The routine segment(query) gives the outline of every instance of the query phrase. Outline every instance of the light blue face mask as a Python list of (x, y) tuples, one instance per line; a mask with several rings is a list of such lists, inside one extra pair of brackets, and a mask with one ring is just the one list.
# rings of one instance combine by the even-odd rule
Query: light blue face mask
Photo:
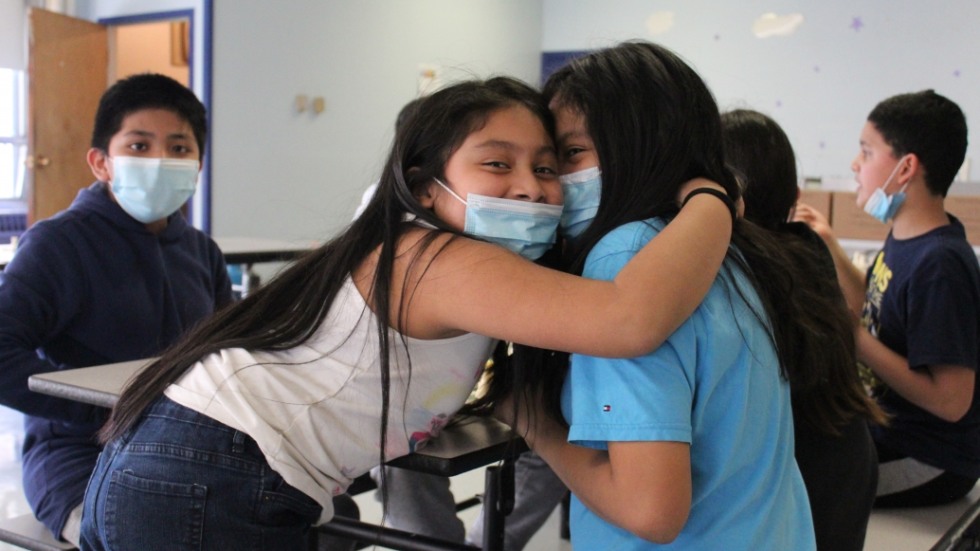
[(199, 171), (199, 164), (198, 160), (180, 159), (151, 158), (119, 156), (112, 158), (113, 174), (111, 188), (117, 202), (125, 212), (135, 219), (146, 224), (166, 218), (175, 212), (194, 194)]
[(433, 179), (455, 199), (466, 205), (464, 228), (464, 233), (481, 238), (504, 247), (530, 260), (536, 260), (549, 250), (556, 241), (557, 229), (562, 212), (562, 206), (486, 196), (469, 193), (466, 200), (462, 199), (445, 184), (437, 179)]
[(597, 212), (601, 196), (601, 172), (597, 166), (591, 168), (560, 176), (559, 180), (561, 184), (564, 196), (564, 209), (561, 217), (560, 226), (562, 235), (573, 239), (579, 236), (590, 224)]
[(865, 203), (863, 210), (881, 222), (885, 223), (894, 218), (900, 208), (906, 199), (906, 195), (904, 191), (908, 184), (907, 182), (898, 192), (890, 196), (886, 194), (884, 190), (889, 186), (901, 165), (904, 158), (898, 160), (898, 162), (883, 186), (874, 190), (872, 194)]

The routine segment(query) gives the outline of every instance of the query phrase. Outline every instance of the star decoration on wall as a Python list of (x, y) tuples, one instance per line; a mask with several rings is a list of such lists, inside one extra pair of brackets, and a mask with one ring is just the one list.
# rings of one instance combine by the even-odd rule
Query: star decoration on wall
[(853, 17), (850, 26), (855, 32), (859, 31), (863, 28), (864, 24), (861, 17)]

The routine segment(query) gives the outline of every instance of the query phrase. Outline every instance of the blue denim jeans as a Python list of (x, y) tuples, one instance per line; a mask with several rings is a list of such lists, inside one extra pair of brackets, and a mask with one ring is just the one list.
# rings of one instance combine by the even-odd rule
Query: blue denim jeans
[(320, 516), (322, 508), (316, 501), (289, 485), (269, 466), (254, 440), (244, 434), (161, 396), (133, 429), (106, 447), (100, 457), (85, 494), (80, 546), (82, 550), (250, 550), (294, 550), (307, 548), (310, 527)]

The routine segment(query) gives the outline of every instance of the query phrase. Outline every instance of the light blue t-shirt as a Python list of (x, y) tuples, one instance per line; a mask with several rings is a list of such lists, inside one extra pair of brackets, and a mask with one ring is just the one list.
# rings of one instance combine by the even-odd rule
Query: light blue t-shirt
[[(570, 373), (563, 390), (562, 408), (570, 427), (569, 442), (605, 450), (609, 441), (674, 441), (691, 443), (693, 497), (689, 519), (675, 542), (662, 546), (648, 542), (597, 517), (577, 499), (573, 499), (570, 520), (573, 548), (592, 551), (661, 549), (750, 551), (779, 550), (807, 551), (815, 549), (812, 520), (805, 487), (795, 460), (793, 424), (788, 385), (781, 376), (776, 354), (765, 327), (753, 311), (764, 314), (757, 293), (730, 260), (695, 313), (656, 352), (634, 359), (611, 359), (573, 355)], [(590, 253), (583, 275), (594, 279), (611, 280), (635, 254), (665, 226), (662, 219), (626, 224), (607, 234)]]

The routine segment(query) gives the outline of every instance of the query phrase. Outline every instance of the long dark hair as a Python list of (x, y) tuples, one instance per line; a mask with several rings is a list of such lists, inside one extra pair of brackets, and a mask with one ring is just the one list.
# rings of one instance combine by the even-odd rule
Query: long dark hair
[[(391, 280), (398, 241), (408, 227), (405, 214), (412, 214), (445, 232), (461, 235), (419, 204), (413, 193), (436, 177), (442, 177), (446, 162), (470, 134), (482, 127), (493, 112), (516, 105), (526, 107), (540, 119), (549, 133), (553, 133), (553, 120), (539, 93), (522, 82), (506, 77), (496, 77), (485, 81), (475, 80), (454, 84), (423, 99), (398, 129), (375, 194), (359, 218), (339, 235), (302, 258), (247, 298), (216, 313), (163, 353), (160, 359), (143, 371), (126, 387), (99, 437), (104, 443), (121, 435), (136, 423), (144, 410), (160, 396), (165, 389), (200, 359), (223, 349), (286, 350), (307, 341), (324, 320), (346, 278), (375, 250), (381, 248), (369, 301), (373, 304), (379, 343), (382, 390), (381, 448), (378, 461), (384, 461), (389, 408), (390, 354), (391, 346), (389, 324), (404, 335), (410, 290), (403, 291), (400, 305), (391, 305), (390, 296), (398, 282)], [(431, 231), (409, 262), (413, 265), (439, 234)]]
[[(745, 218), (763, 227), (779, 233), (782, 237), (780, 244), (811, 277), (805, 283), (807, 288), (827, 298), (808, 313), (825, 331), (838, 334), (838, 338), (827, 342), (827, 348), (806, 356), (817, 361), (807, 366), (808, 379), (793, 394), (793, 410), (798, 422), (804, 422), (825, 433), (833, 435), (839, 434), (839, 429), (855, 418), (862, 418), (877, 423), (884, 423), (887, 417), (866, 392), (859, 378), (850, 314), (837, 280), (832, 257), (821, 239), (804, 224), (787, 222), (788, 216), (796, 202), (798, 194), (796, 159), (789, 138), (775, 120), (759, 112), (746, 109), (738, 109), (721, 114), (725, 160), (741, 175), (745, 204)], [(791, 328), (802, 332), (812, 330), (807, 323), (800, 323)], [(797, 339), (805, 342), (805, 336), (801, 335)]]
[[(554, 106), (570, 108), (583, 114), (598, 156), (603, 180), (600, 204), (595, 219), (569, 249), (568, 264), (573, 272), (580, 274), (588, 254), (602, 236), (621, 225), (654, 217), (672, 218), (678, 211), (676, 199), (680, 186), (693, 177), (704, 177), (719, 183), (735, 199), (740, 193), (736, 179), (724, 161), (720, 115), (713, 96), (697, 73), (674, 53), (656, 44), (634, 40), (578, 58), (554, 73), (544, 87), (545, 98)], [(826, 326), (827, 321), (812, 312), (835, 309), (806, 282), (811, 278), (779, 244), (779, 237), (741, 218), (734, 225), (732, 244), (723, 271), (730, 272), (728, 263), (741, 269), (760, 298), (763, 310), (755, 314), (768, 330), (779, 359), (781, 373), (794, 389), (810, 388), (819, 382), (809, 368), (832, 342), (835, 346), (842, 335)], [(551, 383), (544, 392), (557, 392), (558, 384)]]

